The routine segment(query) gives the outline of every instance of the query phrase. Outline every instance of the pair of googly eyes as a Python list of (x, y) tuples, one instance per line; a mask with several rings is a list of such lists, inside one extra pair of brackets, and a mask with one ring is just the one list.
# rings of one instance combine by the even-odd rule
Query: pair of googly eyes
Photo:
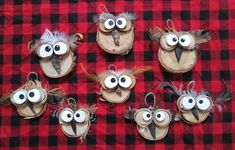
[(208, 109), (212, 106), (211, 100), (209, 98), (205, 97), (198, 98), (196, 101), (193, 97), (189, 96), (184, 97), (182, 98), (180, 103), (182, 104), (180, 106), (185, 110), (189, 110), (196, 106), (199, 109), (203, 111), (207, 110)]
[(109, 30), (114, 28), (115, 26), (115, 25), (120, 29), (122, 29), (126, 27), (127, 23), (126, 19), (124, 18), (118, 18), (116, 21), (116, 23), (113, 19), (109, 19), (105, 21), (104, 26), (105, 28)]
[(41, 90), (37, 89), (31, 89), (31, 90), (27, 92), (28, 91), (23, 90), (19, 90), (13, 93), (12, 97), (11, 98), (12, 103), (15, 104), (20, 105), (25, 103), (27, 99), (31, 102), (33, 103), (37, 103), (41, 101), (42, 99), (43, 101), (43, 94)]
[[(166, 117), (164, 113), (160, 111), (154, 114), (156, 115), (154, 116), (156, 120), (160, 122), (164, 121), (164, 120)], [(151, 120), (153, 117), (151, 113), (146, 111), (147, 112), (144, 112), (142, 116), (143, 120), (147, 122)]]
[(112, 75), (111, 75), (107, 77), (104, 81), (105, 86), (110, 89), (112, 89), (118, 86), (118, 83), (121, 87), (125, 88), (129, 88), (131, 86), (132, 82), (131, 78), (126, 75), (124, 75), (118, 78), (116, 76)]
[(63, 122), (67, 123), (72, 121), (73, 119), (77, 122), (79, 123), (83, 123), (86, 119), (86, 112), (82, 110), (79, 110), (75, 111), (75, 113), (69, 108), (65, 108), (67, 109), (62, 110), (60, 114), (61, 115), (59, 115)]
[(168, 34), (166, 37), (166, 41), (168, 45), (173, 46), (177, 45), (179, 43), (181, 46), (186, 47), (190, 46), (190, 45), (192, 42), (191, 38), (192, 39), (191, 35), (185, 34), (187, 35), (183, 35), (178, 38), (176, 35), (172, 34)]
[(68, 49), (67, 45), (63, 42), (57, 42), (52, 48), (52, 46), (48, 44), (44, 44), (40, 46), (39, 51), (39, 53), (38, 53), (40, 57), (44, 58), (52, 56), (53, 52), (57, 55), (61, 55), (65, 54), (68, 50)]

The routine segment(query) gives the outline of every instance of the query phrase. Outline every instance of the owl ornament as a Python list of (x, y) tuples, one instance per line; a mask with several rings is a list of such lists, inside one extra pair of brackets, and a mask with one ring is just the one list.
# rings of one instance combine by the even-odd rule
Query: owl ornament
[[(140, 135), (144, 138), (148, 140), (154, 141), (163, 139), (167, 134), (168, 132), (169, 125), (173, 120), (173, 116), (172, 112), (166, 109), (163, 109), (156, 105), (156, 100), (155, 95), (151, 92), (145, 96), (145, 103), (146, 107), (138, 109), (132, 108), (133, 109), (129, 108), (129, 109), (124, 115), (125, 118), (127, 119), (134, 120), (137, 125), (137, 129)], [(154, 105), (152, 106), (147, 103), (147, 97), (151, 95), (154, 99)]]
[(96, 75), (92, 73), (87, 72), (82, 64), (80, 64), (83, 71), (87, 76), (90, 79), (100, 84), (101, 86), (100, 92), (97, 93), (103, 97), (99, 99), (102, 101), (106, 101), (109, 104), (122, 103), (126, 101), (129, 97), (131, 92), (131, 89), (135, 86), (136, 82), (136, 75), (152, 69), (152, 66), (138, 67), (131, 69), (125, 69), (117, 70), (115, 66), (114, 65), (110, 65), (107, 70), (104, 71)]
[(205, 43), (206, 42), (211, 39), (211, 38), (208, 31), (204, 30), (188, 31), (176, 31), (171, 20), (167, 20), (167, 26), (164, 30), (158, 27), (151, 28), (149, 32), (150, 32), (150, 39), (159, 43), (158, 58), (160, 63), (165, 70), (171, 73), (184, 73), (190, 71), (195, 65), (197, 60), (198, 54), (198, 50), (199, 44)]
[(231, 100), (232, 98), (231, 91), (229, 87), (225, 84), (226, 88), (226, 90), (222, 92), (221, 92), (220, 96), (213, 100), (212, 96), (206, 91), (195, 91), (194, 89), (195, 83), (196, 82), (192, 81), (187, 85), (187, 89), (183, 90), (182, 89), (182, 84), (179, 89), (172, 83), (167, 82), (163, 82), (159, 87), (168, 89), (166, 96), (168, 100), (174, 98), (172, 97), (173, 95), (177, 97), (177, 106), (179, 111), (178, 118), (179, 119), (181, 119), (187, 123), (192, 124), (197, 124), (202, 122), (206, 120), (211, 112), (213, 111), (213, 107), (217, 106), (221, 112), (223, 104), (223, 103)]
[(136, 19), (136, 17), (134, 14), (126, 12), (122, 13), (116, 16), (107, 12), (102, 12), (104, 13), (99, 14), (95, 19), (99, 26), (99, 28), (97, 32), (96, 40), (99, 46), (106, 52), (112, 54), (117, 54), (124, 55), (128, 54), (130, 50), (133, 46), (134, 38), (134, 26), (132, 21)]
[(58, 116), (59, 122), (61, 126), (61, 128), (64, 134), (69, 137), (79, 137), (82, 143), (86, 136), (88, 133), (91, 123), (92, 121), (93, 123), (96, 119), (96, 115), (95, 114), (97, 108), (95, 105), (79, 107), (78, 108), (77, 103), (74, 98), (69, 98), (68, 101), (68, 107), (65, 107), (60, 110)]
[(59, 78), (65, 76), (70, 73), (75, 66), (76, 64), (76, 58), (75, 54), (77, 45), (83, 39), (83, 35), (80, 33), (69, 35), (62, 32), (56, 31), (51, 32), (50, 30), (46, 29), (45, 30), (45, 31), (41, 37), (41, 38), (37, 40), (33, 40), (28, 43), (28, 48), (30, 51), (34, 51), (40, 58), (39, 62), (42, 69), (45, 75), (51, 78)]
[(8, 94), (4, 95), (0, 98), (0, 104), (5, 105), (9, 105), (11, 104), (15, 106), (19, 115), (23, 117), (25, 119), (30, 119), (35, 118), (41, 116), (44, 111), (45, 111), (47, 104), (47, 103), (54, 104), (55, 104), (64, 100), (65, 94), (62, 89), (58, 88), (49, 89), (45, 88), (42, 87), (41, 83), (38, 79), (38, 77), (36, 73), (31, 73), (28, 75), (28, 79), (26, 83), (17, 89)]

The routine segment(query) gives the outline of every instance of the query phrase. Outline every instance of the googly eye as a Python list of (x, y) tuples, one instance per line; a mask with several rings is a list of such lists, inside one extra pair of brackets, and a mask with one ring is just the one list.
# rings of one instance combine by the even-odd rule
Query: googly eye
[(62, 120), (62, 121), (67, 123), (71, 121), (72, 121), (73, 117), (73, 111), (71, 109), (67, 108), (66, 108), (63, 110), (62, 111), (59, 116)]
[(77, 110), (74, 114), (74, 120), (79, 123), (83, 123), (86, 119), (86, 113), (85, 112), (81, 110)]
[(109, 19), (105, 21), (104, 26), (105, 28), (109, 30), (114, 28), (115, 26), (115, 21), (113, 19)]
[(191, 43), (191, 39), (189, 35), (184, 35), (180, 37), (179, 40), (180, 45), (184, 46), (185, 47), (189, 46)]
[(129, 76), (125, 75), (124, 75), (120, 77), (119, 80), (119, 85), (124, 88), (129, 88), (131, 86), (132, 82), (131, 78)]
[(195, 101), (193, 97), (191, 96), (186, 96), (182, 98), (181, 101), (181, 106), (184, 110), (188, 110), (192, 109), (195, 105), (196, 102)]
[(12, 95), (11, 100), (13, 104), (17, 104), (20, 105), (26, 102), (27, 98), (27, 92), (24, 90), (19, 90), (17, 91)]
[(107, 77), (104, 81), (105, 86), (110, 89), (111, 89), (115, 88), (118, 84), (118, 80), (116, 76), (111, 75)]
[(33, 103), (36, 103), (41, 101), (42, 99), (41, 98), (42, 96), (40, 90), (36, 89), (31, 89), (33, 90), (28, 91), (27, 96), (29, 101)]
[(57, 42), (54, 46), (53, 49), (54, 47), (54, 53), (58, 55), (62, 55), (66, 53), (68, 49), (67, 45), (65, 43), (61, 42)]
[(166, 40), (167, 44), (171, 46), (175, 46), (178, 42), (178, 37), (177, 36), (173, 34), (170, 34), (166, 36)]
[(118, 18), (116, 21), (116, 26), (121, 29), (125, 28), (127, 24), (127, 22), (125, 18)]
[(162, 112), (157, 112), (155, 115), (156, 120), (160, 122), (164, 120), (165, 118), (165, 114)]
[(204, 111), (205, 110), (206, 110), (212, 106), (210, 105), (212, 105), (210, 100), (208, 98), (204, 97), (202, 98), (201, 98), (198, 100), (197, 100), (196, 104), (199, 109)]
[(40, 46), (38, 54), (40, 57), (44, 58), (52, 56), (53, 52), (53, 51), (52, 47), (48, 44), (44, 44)]
[(142, 116), (143, 120), (146, 121), (150, 121), (152, 119), (152, 115), (148, 112), (144, 112)]

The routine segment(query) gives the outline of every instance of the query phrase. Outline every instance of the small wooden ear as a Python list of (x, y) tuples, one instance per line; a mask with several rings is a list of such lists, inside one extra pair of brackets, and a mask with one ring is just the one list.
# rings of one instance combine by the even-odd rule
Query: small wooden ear
[(172, 120), (173, 122), (177, 122), (181, 120), (182, 118), (180, 114), (178, 113), (174, 114), (173, 115)]
[(159, 42), (160, 40), (160, 38), (162, 34), (164, 31), (158, 27), (153, 27), (155, 28), (150, 28), (149, 32), (150, 34), (150, 39), (154, 41)]
[(34, 43), (35, 45), (35, 40), (32, 40), (28, 42), (28, 50), (33, 51)]
[(5, 94), (7, 95), (2, 95), (2, 97), (0, 99), (0, 104), (3, 105), (10, 105), (11, 103), (10, 98), (10, 94)]
[(83, 34), (79, 33), (76, 33), (74, 34), (77, 39), (77, 43), (80, 44), (81, 42), (82, 39), (83, 41)]
[(198, 30), (190, 32), (195, 35), (197, 44), (205, 43), (206, 42), (210, 40), (211, 38), (210, 33), (209, 35), (209, 31), (205, 30)]
[(136, 111), (136, 109), (129, 109), (129, 110), (125, 112), (124, 117), (127, 119), (134, 120), (134, 115)]
[(55, 89), (51, 89), (47, 91), (47, 102), (51, 104), (57, 104), (63, 101), (66, 96), (63, 90), (59, 88), (53, 88)]

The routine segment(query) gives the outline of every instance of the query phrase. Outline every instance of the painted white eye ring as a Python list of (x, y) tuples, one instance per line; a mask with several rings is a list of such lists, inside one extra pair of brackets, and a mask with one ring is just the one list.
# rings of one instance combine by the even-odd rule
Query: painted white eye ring
[(176, 35), (172, 34), (168, 34), (166, 37), (166, 43), (171, 46), (175, 46), (178, 42), (178, 37)]
[(40, 90), (36, 89), (30, 89), (32, 90), (28, 91), (27, 96), (28, 100), (33, 103), (37, 103), (41, 101), (42, 99), (42, 94)]
[(160, 111), (161, 112), (157, 112), (155, 115), (156, 120), (160, 122), (162, 122), (165, 118), (165, 114), (164, 113)]
[(191, 43), (191, 39), (189, 35), (184, 35), (180, 37), (179, 40), (180, 45), (182, 45), (184, 47), (188, 47)]
[(204, 97), (199, 99), (198, 99), (196, 103), (196, 104), (198, 108), (199, 109), (204, 111), (211, 107), (211, 105), (212, 105), (210, 100), (208, 98)]
[(61, 55), (65, 54), (68, 50), (68, 49), (67, 45), (63, 42), (58, 42), (53, 46), (54, 52), (55, 54), (60, 55)]
[(105, 21), (104, 26), (105, 28), (109, 30), (114, 28), (115, 26), (115, 21), (113, 19), (109, 19)]
[(186, 96), (182, 98), (181, 101), (181, 106), (180, 104), (181, 108), (183, 108), (185, 110), (189, 110), (193, 108), (194, 107), (196, 103), (193, 97), (191, 96)]
[(119, 77), (119, 85), (124, 88), (129, 88), (131, 86), (132, 82), (131, 78), (128, 76), (126, 75), (122, 75), (124, 76)]
[(53, 52), (53, 50), (51, 46), (52, 45), (46, 44), (44, 44), (40, 46), (39, 51), (38, 53), (39, 57), (46, 58), (52, 56)]
[(24, 90), (19, 90), (15, 91), (11, 97), (11, 102), (14, 104), (20, 105), (26, 102), (27, 98), (27, 92)]
[(77, 110), (74, 114), (74, 120), (79, 123), (83, 123), (86, 119), (86, 113), (85, 112), (81, 110)]
[(116, 21), (116, 26), (121, 29), (125, 28), (127, 24), (127, 22), (125, 18), (118, 18)]
[(108, 75), (104, 81), (105, 86), (110, 89), (111, 89), (115, 88), (118, 84), (118, 80), (116, 76), (112, 75), (109, 76)]
[(71, 109), (67, 108), (63, 109), (65, 110), (62, 110), (60, 114), (59, 113), (59, 117), (63, 120), (62, 121), (67, 123), (72, 121), (73, 119), (73, 111)]
[(142, 115), (143, 120), (146, 121), (150, 121), (152, 118), (152, 114), (150, 114), (150, 113), (146, 111), (146, 113), (145, 111)]

